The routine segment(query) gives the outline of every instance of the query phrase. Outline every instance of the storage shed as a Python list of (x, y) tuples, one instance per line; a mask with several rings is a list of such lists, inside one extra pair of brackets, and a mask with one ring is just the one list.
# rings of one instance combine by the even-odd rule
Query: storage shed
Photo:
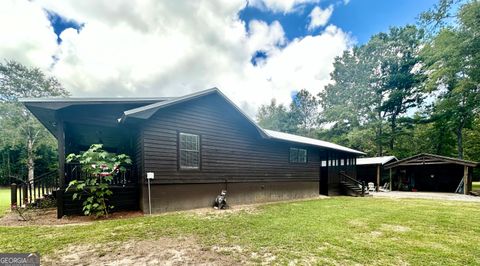
[(472, 188), (472, 169), (478, 166), (478, 162), (469, 161), (461, 159), (423, 153), (398, 161), (387, 164), (383, 167), (389, 171), (390, 184), (394, 190), (409, 191), (453, 192), (468, 194)]

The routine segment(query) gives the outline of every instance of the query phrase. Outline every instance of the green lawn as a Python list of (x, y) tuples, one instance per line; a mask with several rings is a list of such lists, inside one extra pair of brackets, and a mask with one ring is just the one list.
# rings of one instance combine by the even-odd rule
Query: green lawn
[[(480, 259), (480, 203), (451, 201), (403, 199), (399, 200), (372, 198), (337, 197), (328, 199), (273, 204), (261, 206), (255, 211), (241, 211), (219, 216), (214, 214), (201, 215), (189, 213), (177, 213), (148, 217), (139, 217), (120, 220), (98, 221), (88, 225), (19, 227), (0, 227), (0, 252), (28, 252), (37, 251), (42, 254), (51, 253), (57, 248), (71, 244), (104, 243), (143, 239), (152, 240), (164, 237), (192, 237), (198, 240), (200, 245), (207, 249), (215, 245), (240, 246), (243, 253), (270, 253), (276, 256), (273, 263), (285, 264), (291, 261), (305, 261), (321, 264), (336, 264), (347, 265), (356, 264), (397, 265), (401, 264), (422, 265), (480, 265)], [(252, 258), (252, 263), (260, 263), (258, 259)]]
[(10, 189), (2, 187), (0, 187), (0, 216), (1, 218), (10, 207)]
[(472, 182), (472, 190), (480, 190), (480, 182)]

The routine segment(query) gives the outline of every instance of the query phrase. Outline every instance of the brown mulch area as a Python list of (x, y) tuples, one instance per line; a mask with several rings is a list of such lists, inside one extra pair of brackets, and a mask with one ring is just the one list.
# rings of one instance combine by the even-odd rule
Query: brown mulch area
[(50, 225), (48, 226), (56, 225), (60, 226), (64, 225), (73, 224), (79, 225), (80, 224), (88, 224), (100, 220), (110, 220), (127, 218), (138, 217), (143, 216), (143, 213), (139, 211), (129, 211), (115, 212), (110, 214), (108, 218), (102, 218), (96, 219), (92, 217), (84, 216), (65, 216), (61, 219), (57, 219), (57, 215), (56, 208), (51, 208), (47, 209), (28, 210), (24, 215), (27, 219), (27, 221), (22, 220), (18, 213), (14, 211), (10, 211), (0, 218), (0, 226), (19, 226), (42, 225)]

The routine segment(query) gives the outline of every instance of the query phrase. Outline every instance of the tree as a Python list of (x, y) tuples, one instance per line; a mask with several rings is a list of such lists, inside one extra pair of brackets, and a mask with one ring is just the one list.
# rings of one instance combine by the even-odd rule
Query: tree
[(303, 135), (309, 136), (314, 128), (316, 128), (318, 124), (319, 108), (319, 103), (315, 96), (310, 93), (306, 90), (302, 89), (295, 95), (290, 106), (290, 111), (292, 119), (293, 117), (294, 124), (297, 129), (297, 133)]
[[(46, 76), (39, 68), (30, 68), (13, 61), (7, 61), (0, 64), (0, 126), (2, 130), (0, 138), (2, 147), (6, 147), (8, 152), (5, 156), (10, 163), (10, 148), (19, 147), (23, 150), (22, 160), (26, 163), (28, 171), (28, 180), (33, 180), (34, 176), (35, 162), (37, 158), (36, 151), (39, 146), (44, 145), (48, 145), (53, 146), (52, 136), (46, 130), (23, 105), (18, 102), (18, 98), (29, 98), (59, 96), (68, 96), (69, 94), (61, 85), (55, 77)], [(10, 165), (6, 166), (10, 169)]]
[(286, 107), (282, 104), (277, 104), (275, 99), (272, 99), (269, 105), (262, 105), (259, 109), (257, 115), (257, 120), (260, 126), (264, 128), (278, 131), (291, 133), (295, 132), (294, 124), (292, 126), (292, 120), (289, 112)]
[[(336, 58), (331, 76), (333, 83), (326, 86), (324, 91), (319, 94), (320, 102), (323, 110), (321, 122), (334, 124), (333, 128), (344, 128), (347, 132), (358, 130), (365, 132), (375, 132), (373, 137), (376, 148), (376, 154), (380, 156), (384, 153), (384, 145), (388, 142), (389, 151), (393, 153), (396, 136), (400, 133), (398, 121), (409, 110), (419, 105), (423, 99), (420, 85), (422, 80), (418, 55), (420, 50), (422, 34), (415, 26), (407, 26), (400, 28), (392, 27), (388, 33), (380, 33), (372, 37), (367, 44), (355, 48), (351, 51), (347, 51), (340, 57)], [(388, 132), (385, 128), (386, 122), (390, 125)], [(409, 121), (403, 119), (403, 123)]]
[(433, 115), (454, 130), (457, 140), (457, 156), (463, 159), (464, 152), (463, 135), (464, 129), (471, 128), (474, 119), (480, 111), (480, 47), (478, 39), (480, 34), (480, 2), (474, 1), (462, 6), (458, 14), (458, 26), (445, 28), (428, 43), (423, 50), (423, 56), (427, 65), (429, 73), (426, 86), (431, 91), (437, 91), (439, 95), (437, 103), (436, 101)]
[(395, 140), (398, 134), (398, 119), (409, 110), (420, 105), (424, 97), (423, 88), (421, 85), (424, 77), (421, 72), (421, 64), (419, 56), (423, 32), (415, 27), (407, 25), (407, 26), (400, 28), (393, 27), (388, 34), (380, 34), (376, 37), (381, 39), (383, 43), (381, 47), (387, 51), (382, 64), (382, 70), (385, 74), (385, 81), (382, 89), (387, 93), (387, 97), (382, 104), (381, 108), (385, 113), (389, 121), (390, 126), (389, 147), (390, 151), (394, 151)]

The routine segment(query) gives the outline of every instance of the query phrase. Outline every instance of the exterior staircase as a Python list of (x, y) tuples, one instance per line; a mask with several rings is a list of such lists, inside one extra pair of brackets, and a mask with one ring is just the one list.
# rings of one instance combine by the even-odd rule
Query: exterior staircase
[(349, 176), (342, 172), (340, 174), (340, 187), (343, 194), (346, 195), (356, 197), (363, 197), (368, 196), (368, 189), (364, 182), (361, 182)]

